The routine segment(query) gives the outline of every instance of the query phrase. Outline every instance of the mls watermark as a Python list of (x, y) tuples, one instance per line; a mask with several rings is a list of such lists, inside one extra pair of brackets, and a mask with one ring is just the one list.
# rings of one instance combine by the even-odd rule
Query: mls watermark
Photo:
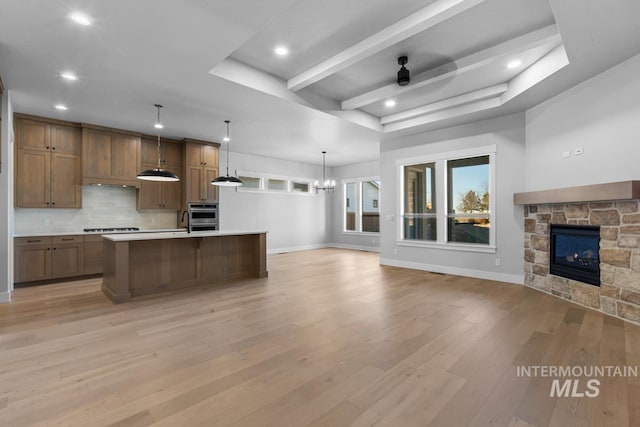
[[(531, 366), (516, 366), (516, 372), (518, 377), (533, 377), (552, 378), (550, 393), (550, 397), (587, 397), (592, 398), (599, 396), (601, 383), (600, 378), (611, 377), (638, 377), (638, 366), (613, 366), (609, 365), (597, 366), (564, 366), (542, 365), (533, 365)], [(584, 384), (583, 388), (580, 384)]]

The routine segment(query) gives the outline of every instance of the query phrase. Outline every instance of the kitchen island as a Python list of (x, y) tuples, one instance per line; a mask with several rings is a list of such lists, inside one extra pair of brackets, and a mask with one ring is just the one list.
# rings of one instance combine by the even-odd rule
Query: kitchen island
[(240, 279), (267, 277), (266, 260), (266, 231), (202, 231), (189, 233), (185, 232), (174, 232), (113, 234), (103, 236), (104, 254), (103, 293), (114, 303), (125, 302), (136, 296), (146, 295), (195, 286), (220, 284)]

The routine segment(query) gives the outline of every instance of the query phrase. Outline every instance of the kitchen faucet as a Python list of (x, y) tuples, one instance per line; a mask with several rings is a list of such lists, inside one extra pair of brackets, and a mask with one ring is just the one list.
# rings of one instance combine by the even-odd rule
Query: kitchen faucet
[(190, 215), (188, 215), (188, 211), (186, 210), (184, 211), (183, 212), (181, 218), (181, 223), (184, 223), (185, 215), (186, 213), (187, 215), (187, 232), (189, 233), (191, 232), (190, 225)]

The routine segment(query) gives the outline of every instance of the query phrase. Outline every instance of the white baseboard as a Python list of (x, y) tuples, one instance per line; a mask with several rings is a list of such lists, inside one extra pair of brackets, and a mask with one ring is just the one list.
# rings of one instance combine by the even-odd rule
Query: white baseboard
[(11, 301), (11, 293), (9, 292), (1, 292), (0, 295), (0, 303), (6, 303)]
[(333, 248), (345, 249), (356, 250), (374, 252), (380, 252), (380, 248), (377, 246), (352, 245), (351, 245), (335, 243), (332, 243), (327, 246)]
[(308, 245), (291, 247), (275, 248), (267, 250), (267, 254), (271, 255), (272, 254), (277, 254), (289, 252), (303, 251), (307, 250), (320, 249), (329, 247), (329, 244), (317, 244), (315, 245)]
[(433, 272), (438, 273), (448, 274), (491, 280), (521, 285), (524, 285), (524, 274), (520, 275), (490, 272), (481, 270), (469, 269), (456, 267), (419, 263), (392, 259), (380, 258), (380, 264), (385, 265)]

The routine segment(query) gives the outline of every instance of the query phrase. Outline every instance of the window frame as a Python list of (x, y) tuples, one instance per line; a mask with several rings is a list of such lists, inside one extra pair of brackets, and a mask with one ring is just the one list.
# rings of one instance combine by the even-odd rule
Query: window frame
[[(496, 144), (472, 148), (400, 159), (396, 160), (397, 197), (396, 202), (397, 211), (396, 232), (396, 244), (400, 246), (431, 248), (473, 252), (496, 253), (497, 249), (496, 242), (496, 233), (497, 227), (496, 216), (496, 157), (497, 149)], [(447, 162), (460, 159), (481, 156), (489, 156), (489, 178), (488, 187), (490, 196), (489, 205), (489, 215), (490, 227), (488, 244), (451, 242), (448, 241), (448, 222), (450, 215), (448, 211), (449, 185), (447, 174)], [(435, 187), (436, 191), (435, 198), (436, 211), (437, 239), (433, 241), (426, 241), (411, 239), (405, 239), (404, 232), (405, 198), (405, 167), (423, 163), (435, 163)]]
[[(341, 207), (342, 211), (342, 234), (351, 235), (364, 235), (379, 236), (381, 232), (362, 231), (362, 222), (363, 208), (362, 204), (363, 198), (363, 183), (371, 181), (376, 181), (380, 182), (380, 188), (382, 187), (379, 175), (371, 177), (346, 178), (341, 180), (340, 183), (343, 195)], [(347, 203), (346, 190), (347, 184), (352, 184), (350, 183), (356, 184), (355, 199), (356, 214), (355, 219), (355, 230), (347, 230)], [(380, 222), (381, 210), (381, 200), (379, 195), (378, 198), (378, 206), (379, 220)]]
[[(235, 187), (236, 192), (262, 193), (271, 194), (286, 194), (300, 196), (315, 196), (316, 194), (313, 187), (313, 178), (294, 177), (267, 173), (263, 173), (243, 171), (237, 171), (237, 176), (241, 176), (258, 179), (260, 180), (260, 188), (248, 188), (243, 186)], [(286, 189), (278, 190), (270, 189), (268, 188), (269, 180), (277, 180), (286, 182)], [(308, 184), (308, 192), (298, 191), (293, 191), (293, 183)]]

